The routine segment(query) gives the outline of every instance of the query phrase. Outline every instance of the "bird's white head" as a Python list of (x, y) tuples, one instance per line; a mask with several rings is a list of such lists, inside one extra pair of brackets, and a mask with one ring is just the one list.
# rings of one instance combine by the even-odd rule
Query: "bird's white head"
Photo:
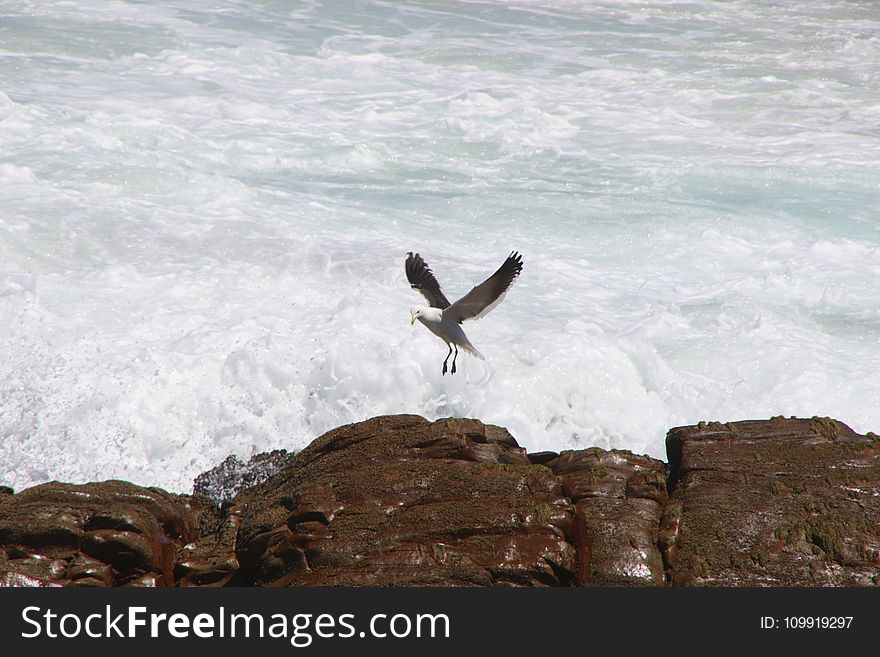
[(437, 324), (441, 322), (443, 314), (441, 309), (437, 308), (418, 305), (413, 307), (411, 310), (411, 324), (414, 324), (417, 319), (426, 325), (431, 324)]

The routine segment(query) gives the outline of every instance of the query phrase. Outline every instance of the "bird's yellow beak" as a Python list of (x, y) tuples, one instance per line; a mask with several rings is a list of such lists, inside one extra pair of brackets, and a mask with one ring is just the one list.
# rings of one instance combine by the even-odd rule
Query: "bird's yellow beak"
[(417, 318), (417, 316), (416, 315), (412, 315), (411, 318), (411, 325), (413, 325)]

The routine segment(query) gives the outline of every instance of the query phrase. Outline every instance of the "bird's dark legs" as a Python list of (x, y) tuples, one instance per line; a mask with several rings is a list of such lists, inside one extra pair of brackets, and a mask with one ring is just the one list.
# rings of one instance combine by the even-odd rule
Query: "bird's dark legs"
[[(447, 372), (447, 362), (449, 357), (452, 353), (452, 344), (449, 344), (449, 351), (445, 360), (444, 361), (442, 371), (442, 375), (445, 375)], [(455, 374), (455, 365), (453, 360), (453, 366), (452, 373)]]
[(457, 345), (449, 344), (449, 350), (443, 364), (442, 373), (444, 376), (447, 372), (447, 362), (449, 357), (453, 352), (453, 345), (455, 348), (455, 356), (454, 354), (451, 370), (451, 374), (456, 374), (456, 361), (458, 353)]

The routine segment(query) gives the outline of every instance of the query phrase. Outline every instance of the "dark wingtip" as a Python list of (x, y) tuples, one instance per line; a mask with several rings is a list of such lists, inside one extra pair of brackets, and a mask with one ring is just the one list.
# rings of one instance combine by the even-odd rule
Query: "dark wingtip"
[(519, 274), (523, 267), (522, 259), (522, 255), (517, 251), (513, 251), (508, 258), (508, 260), (511, 260), (516, 263), (516, 273)]

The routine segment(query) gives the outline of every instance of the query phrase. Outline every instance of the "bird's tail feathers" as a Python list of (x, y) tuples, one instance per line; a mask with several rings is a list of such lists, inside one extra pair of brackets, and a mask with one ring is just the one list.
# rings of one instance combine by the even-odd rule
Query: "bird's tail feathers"
[(482, 360), (485, 360), (485, 358), (473, 345), (469, 343), (461, 344), (459, 346), (472, 355)]

